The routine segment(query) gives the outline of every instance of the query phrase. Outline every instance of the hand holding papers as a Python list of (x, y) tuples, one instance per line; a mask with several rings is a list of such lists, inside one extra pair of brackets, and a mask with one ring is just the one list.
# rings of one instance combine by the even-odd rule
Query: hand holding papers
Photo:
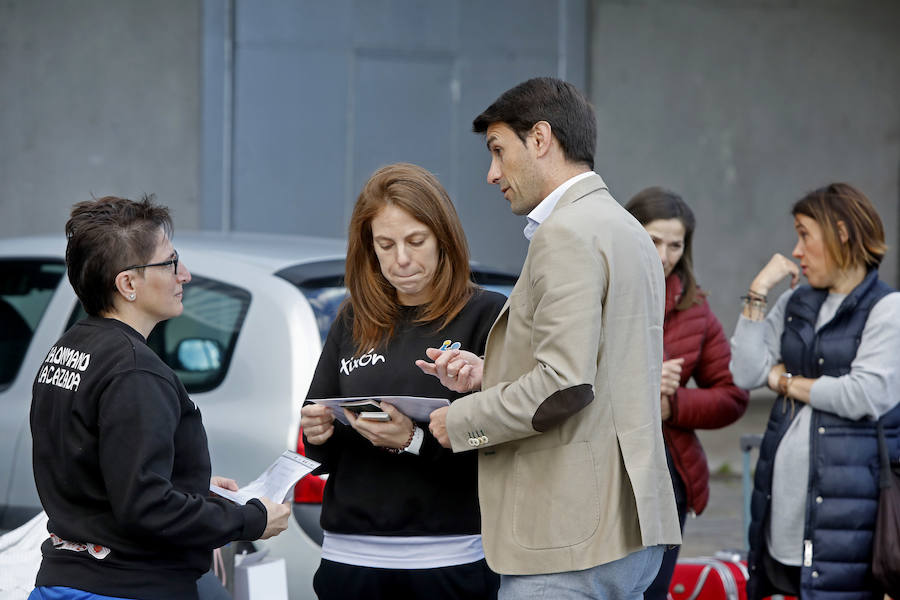
[(406, 396), (371, 396), (367, 397), (333, 398), (323, 399), (310, 399), (312, 402), (330, 407), (334, 413), (336, 419), (342, 423), (349, 424), (343, 412), (344, 407), (357, 412), (353, 407), (368, 406), (378, 407), (378, 402), (385, 402), (392, 405), (405, 415), (415, 422), (427, 423), (431, 412), (443, 406), (450, 406), (447, 399), (437, 398)]
[(340, 406), (352, 412), (361, 418), (379, 421), (389, 421), (390, 417), (386, 412), (382, 411), (381, 407), (378, 402), (369, 399), (347, 402), (340, 404)]
[(219, 495), (242, 505), (253, 498), (266, 497), (278, 503), (284, 502), (296, 482), (316, 468), (321, 464), (291, 451), (286, 451), (254, 481), (235, 492), (215, 485), (210, 484), (210, 490)]

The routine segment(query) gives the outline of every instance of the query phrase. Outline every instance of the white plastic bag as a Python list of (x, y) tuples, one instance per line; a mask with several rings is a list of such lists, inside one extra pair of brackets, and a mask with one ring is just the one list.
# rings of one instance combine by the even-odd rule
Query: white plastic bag
[(29, 521), (19, 527), (0, 536), (0, 598), (25, 598), (33, 589), (42, 558), (40, 546), (49, 536), (47, 529), (48, 516), (42, 511)]
[(235, 555), (233, 600), (288, 600), (286, 565), (284, 558), (274, 558), (266, 556), (268, 552), (264, 550), (256, 553)]

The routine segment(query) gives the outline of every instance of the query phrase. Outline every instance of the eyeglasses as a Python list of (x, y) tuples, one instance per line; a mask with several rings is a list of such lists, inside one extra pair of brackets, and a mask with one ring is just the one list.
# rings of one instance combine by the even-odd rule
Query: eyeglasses
[(174, 258), (166, 261), (160, 262), (141, 265), (134, 265), (123, 268), (122, 271), (149, 267), (165, 267), (171, 265), (173, 266), (173, 273), (177, 273), (178, 269), (179, 256), (177, 251), (173, 250), (174, 254)]

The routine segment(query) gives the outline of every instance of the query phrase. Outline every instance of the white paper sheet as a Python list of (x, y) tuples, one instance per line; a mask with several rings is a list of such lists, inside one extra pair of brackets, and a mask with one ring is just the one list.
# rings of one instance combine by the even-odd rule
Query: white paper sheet
[(284, 502), (288, 497), (295, 483), (321, 464), (293, 451), (286, 451), (257, 478), (252, 482), (235, 492), (210, 484), (210, 490), (219, 495), (242, 505), (251, 499), (264, 496), (276, 502)]
[(353, 397), (318, 399), (309, 399), (313, 402), (331, 407), (337, 420), (345, 424), (349, 424), (340, 406), (344, 403), (365, 400), (372, 400), (378, 402), (386, 402), (392, 405), (405, 415), (414, 421), (427, 424), (430, 420), (430, 414), (435, 410), (450, 404), (449, 400), (441, 398), (406, 396), (366, 396), (364, 397)]

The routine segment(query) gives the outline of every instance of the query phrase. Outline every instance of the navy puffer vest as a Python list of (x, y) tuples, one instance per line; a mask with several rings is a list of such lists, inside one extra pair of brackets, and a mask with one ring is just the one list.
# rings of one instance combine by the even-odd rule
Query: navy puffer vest
[[(878, 491), (878, 453), (874, 421), (866, 419), (852, 421), (828, 412), (813, 409), (810, 434), (810, 461), (801, 583), (801, 597), (845, 600), (881, 597), (875, 590), (870, 570), (872, 535), (876, 515)], [(843, 301), (832, 320), (815, 332), (818, 311), (829, 294), (826, 290), (803, 286), (796, 290), (787, 303), (781, 344), (782, 358), (789, 373), (815, 379), (824, 375), (837, 377), (850, 372), (870, 310), (882, 298), (893, 290), (878, 278), (877, 270), (870, 270), (863, 281)], [(766, 578), (761, 563), (765, 546), (775, 452), (796, 412), (790, 401), (780, 396), (773, 407), (761, 447), (751, 503), (750, 552), (748, 559), (752, 578), (748, 585), (748, 598), (755, 600), (776, 592)], [(900, 407), (896, 407), (881, 418), (895, 456), (899, 450)]]

